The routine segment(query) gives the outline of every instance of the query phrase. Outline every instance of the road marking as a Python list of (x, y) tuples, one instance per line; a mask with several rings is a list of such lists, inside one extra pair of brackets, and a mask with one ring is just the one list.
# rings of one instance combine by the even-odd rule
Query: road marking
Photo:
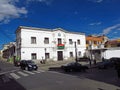
[(24, 73), (20, 71), (18, 72), (16, 72), (23, 76), (27, 76), (29, 75)]
[(24, 71), (26, 70), (22, 71), (29, 74), (35, 74), (35, 73), (28, 71)]
[(11, 76), (15, 79), (19, 79), (21, 77), (19, 76), (14, 73), (10, 73)]
[(32, 71), (36, 73), (42, 73), (39, 71)]
[(0, 71), (0, 75), (2, 75), (13, 72), (20, 70), (18, 69), (9, 71), (1, 72)]

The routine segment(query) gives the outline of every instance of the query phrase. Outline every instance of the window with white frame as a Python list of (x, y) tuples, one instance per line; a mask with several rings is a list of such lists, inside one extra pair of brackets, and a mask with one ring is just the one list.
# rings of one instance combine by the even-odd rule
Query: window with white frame
[(79, 51), (78, 54), (78, 56), (81, 56), (81, 51)]
[(31, 37), (31, 44), (36, 44), (36, 37)]
[(49, 44), (49, 38), (45, 37), (44, 39), (44, 43), (47, 44)]
[(50, 57), (50, 54), (49, 53), (45, 53), (46, 60), (47, 59), (51, 58)]
[(70, 57), (73, 57), (73, 52), (70, 52)]
[(36, 53), (32, 53), (31, 56), (31, 58), (32, 60), (37, 59), (37, 54)]
[(62, 39), (60, 38), (58, 38), (58, 44), (62, 44)]
[(78, 39), (77, 42), (78, 45), (80, 45), (80, 39)]
[(72, 39), (69, 39), (69, 44), (73, 44), (73, 43)]

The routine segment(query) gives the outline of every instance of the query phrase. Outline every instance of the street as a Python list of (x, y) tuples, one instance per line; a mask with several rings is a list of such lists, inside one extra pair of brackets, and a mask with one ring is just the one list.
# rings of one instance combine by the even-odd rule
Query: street
[(111, 69), (103, 70), (99, 70), (95, 68), (91, 69), (86, 72), (75, 72), (65, 73), (64, 71), (60, 70), (51, 70), (45, 71), (40, 69), (40, 67), (38, 71), (29, 71), (21, 70), (17, 68), (17, 69), (11, 72), (9, 72), (2, 76), (2, 78), (0, 80), (0, 86), (1, 90), (35, 90), (69, 90), (120, 90), (120, 81), (117, 77), (115, 70), (110, 68)]

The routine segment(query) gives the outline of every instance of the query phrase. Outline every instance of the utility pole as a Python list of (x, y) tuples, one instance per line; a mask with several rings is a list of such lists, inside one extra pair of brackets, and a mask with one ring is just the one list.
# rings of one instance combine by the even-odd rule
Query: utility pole
[(77, 58), (77, 49), (76, 42), (74, 42), (75, 44), (75, 61), (77, 62), (78, 61)]
[(91, 66), (92, 62), (91, 64), (92, 60), (92, 44), (90, 44), (90, 59), (89, 64), (90, 62), (90, 68)]
[(44, 48), (45, 52), (45, 56), (44, 65), (46, 61), (46, 48)]

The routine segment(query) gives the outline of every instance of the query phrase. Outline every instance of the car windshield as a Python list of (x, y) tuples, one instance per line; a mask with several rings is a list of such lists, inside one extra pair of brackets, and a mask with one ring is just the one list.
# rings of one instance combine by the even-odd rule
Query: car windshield
[(74, 62), (70, 62), (72, 63), (68, 63), (67, 66), (75, 65), (79, 65), (81, 64)]
[(36, 64), (32, 61), (27, 61), (27, 63), (32, 64)]
[(69, 63), (67, 64), (68, 66), (73, 65), (74, 65), (74, 62)]

